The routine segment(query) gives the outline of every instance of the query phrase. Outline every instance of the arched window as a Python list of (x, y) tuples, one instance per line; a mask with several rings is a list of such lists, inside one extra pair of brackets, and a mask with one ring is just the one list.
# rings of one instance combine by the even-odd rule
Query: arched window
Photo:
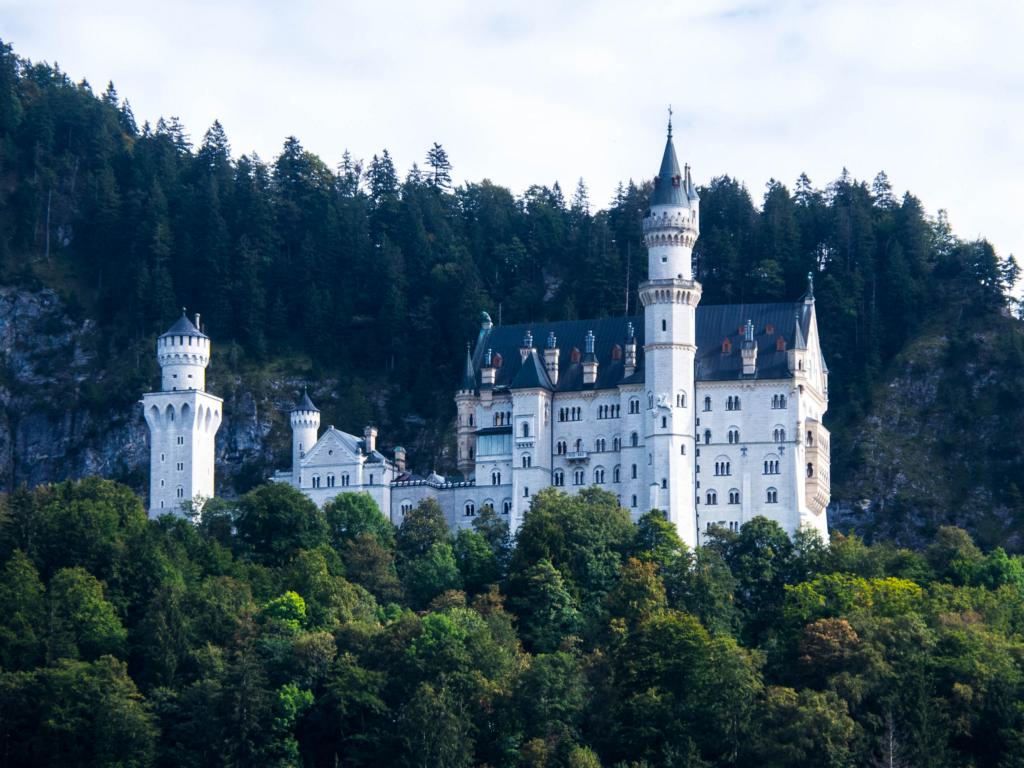
[(476, 513), (475, 508), (475, 504), (471, 501), (466, 501), (464, 508), (464, 515), (468, 517), (475, 516)]
[(631, 499), (631, 507), (636, 509), (637, 505), (637, 496), (632, 494)]
[(510, 499), (503, 500), (502, 510), (503, 514), (510, 514), (511, 510), (512, 503)]
[(652, 409), (654, 406), (654, 400), (653, 393), (648, 393), (648, 409)]
[(728, 432), (728, 442), (731, 444), (737, 444), (740, 442), (739, 431), (737, 428), (730, 428)]
[(176, 494), (177, 498), (184, 498), (184, 488), (179, 486), (176, 490)]
[(567, 443), (563, 440), (559, 440), (556, 445), (556, 453), (559, 455), (563, 455), (567, 453)]
[(492, 485), (496, 486), (501, 484), (501, 475), (500, 471), (492, 471)]
[(717, 505), (717, 495), (716, 491), (712, 490), (708, 490), (706, 494), (706, 504), (710, 506)]
[(632, 447), (638, 447), (638, 433), (632, 431), (630, 438)]
[(729, 505), (736, 505), (740, 504), (740, 493), (738, 489), (731, 489), (729, 492)]
[(564, 471), (560, 469), (556, 469), (553, 474), (553, 485), (557, 487), (564, 486)]
[(604, 452), (606, 445), (604, 438), (597, 438), (595, 442), (595, 452)]
[(412, 511), (413, 505), (411, 501), (403, 501), (400, 506), (400, 510), (403, 515), (407, 514)]
[(583, 442), (581, 438), (577, 438), (575, 442), (575, 452), (580, 453), (583, 449)]
[(523, 422), (522, 427), (522, 436), (525, 438), (529, 437), (530, 433), (530, 428), (528, 422)]
[(621, 439), (617, 436), (613, 438), (613, 451), (619, 452), (621, 446)]
[(731, 462), (725, 457), (719, 457), (719, 459), (715, 461), (715, 476), (727, 476), (731, 475)]
[(676, 403), (677, 407), (684, 408), (686, 407), (686, 392), (679, 392), (676, 397)]
[(327, 487), (335, 487), (335, 475), (332, 473), (328, 473), (326, 477)]
[(704, 405), (703, 410), (707, 412), (712, 410), (711, 400), (711, 396), (705, 396), (704, 401)]
[(704, 440), (705, 444), (710, 444), (711, 442), (712, 435), (711, 430), (707, 429), (704, 433)]
[(594, 484), (604, 484), (605, 480), (605, 470), (602, 468), (596, 468), (594, 471)]
[(667, 478), (662, 478), (661, 483), (662, 490), (663, 489), (667, 489)]
[(585, 481), (585, 477), (583, 469), (578, 469), (574, 471), (574, 485), (578, 486), (582, 486)]
[(662, 332), (667, 331), (667, 322), (664, 318), (661, 323), (662, 328)]
[(522, 457), (522, 468), (529, 468), (531, 465), (531, 456), (528, 454), (524, 454)]
[(778, 502), (778, 494), (777, 489), (773, 488), (768, 488), (766, 492), (766, 502), (774, 504)]
[(343, 473), (341, 477), (342, 481), (341, 486), (346, 487), (350, 485), (350, 477), (347, 473)]
[(312, 480), (312, 488), (320, 488), (321, 484), (321, 477), (318, 475), (313, 475)]
[(663, 416), (661, 418), (661, 427), (666, 429), (667, 425), (667, 417)]
[(763, 474), (768, 475), (775, 474), (779, 474), (780, 468), (778, 457), (773, 456), (769, 456), (764, 460), (763, 465), (764, 469)]
[(617, 464), (613, 469), (613, 482), (618, 484), (621, 480), (621, 467)]
[(629, 407), (628, 412), (631, 414), (638, 414), (640, 411), (640, 401), (636, 398), (632, 398), (629, 402)]
[(781, 426), (776, 426), (773, 430), (773, 441), (777, 443), (784, 443), (786, 438), (785, 433), (785, 429)]
[(814, 474), (814, 468), (813, 463), (807, 463), (806, 468), (806, 476), (809, 478), (813, 478)]

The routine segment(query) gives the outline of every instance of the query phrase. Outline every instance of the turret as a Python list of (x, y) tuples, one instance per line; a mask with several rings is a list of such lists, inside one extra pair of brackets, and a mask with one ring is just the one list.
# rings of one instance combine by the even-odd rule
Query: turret
[(754, 338), (754, 331), (752, 321), (748, 319), (744, 328), (744, 338), (741, 351), (743, 376), (753, 377), (756, 373), (757, 349), (757, 344)]
[(545, 369), (553, 386), (557, 386), (558, 379), (559, 355), (559, 351), (556, 338), (554, 332), (550, 331), (548, 335), (544, 353), (544, 359)]
[(469, 343), (467, 344), (463, 375), (461, 384), (455, 398), (457, 410), (457, 463), (459, 471), (467, 478), (472, 475), (474, 468), (473, 454), (475, 443), (475, 414), (477, 401), (476, 392), (476, 375)]
[(157, 358), (162, 371), (162, 391), (196, 390), (205, 392), (205, 370), (210, 360), (210, 339), (199, 330), (200, 315), (195, 314), (195, 325), (186, 317), (184, 307), (181, 316), (157, 341)]
[(401, 473), (406, 471), (406, 462), (407, 460), (405, 447), (397, 446), (393, 450), (394, 462), (396, 470)]
[(585, 353), (582, 361), (583, 369), (583, 383), (586, 385), (592, 385), (597, 381), (598, 367), (598, 361), (595, 352), (595, 339), (593, 331), (589, 330), (585, 339)]
[(292, 465), (294, 481), (297, 486), (301, 488), (301, 461), (307, 453), (317, 442), (320, 423), (320, 410), (313, 404), (305, 388), (301, 397), (290, 413), (290, 422), (292, 430)]

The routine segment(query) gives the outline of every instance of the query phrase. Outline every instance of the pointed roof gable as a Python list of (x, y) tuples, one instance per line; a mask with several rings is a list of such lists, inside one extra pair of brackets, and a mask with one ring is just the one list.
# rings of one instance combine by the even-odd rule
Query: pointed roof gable
[(523, 362), (518, 372), (508, 386), (512, 389), (527, 389), (534, 388), (553, 389), (550, 379), (535, 349), (531, 348), (526, 358)]

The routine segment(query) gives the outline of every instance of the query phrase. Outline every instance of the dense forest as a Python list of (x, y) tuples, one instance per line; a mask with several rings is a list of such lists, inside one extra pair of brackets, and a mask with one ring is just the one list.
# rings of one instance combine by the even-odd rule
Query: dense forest
[(721, 529), (691, 552), (657, 511), (634, 524), (612, 495), (593, 488), (573, 497), (551, 488), (538, 494), (514, 543), (501, 517), (487, 511), (453, 537), (433, 501), (419, 506), (395, 530), (366, 495), (344, 494), (321, 511), (289, 485), (263, 485), (235, 501), (212, 501), (195, 523), (173, 515), (150, 521), (134, 491), (110, 481), (91, 479), (11, 494), (0, 518), (0, 762), (8, 766), (530, 766), (688, 766), (1002, 768), (1021, 765), (1024, 743), (1024, 560), (998, 549), (984, 555), (963, 530), (944, 526), (920, 552), (838, 535), (825, 547), (816, 536), (788, 537), (776, 524), (757, 517), (736, 533)]

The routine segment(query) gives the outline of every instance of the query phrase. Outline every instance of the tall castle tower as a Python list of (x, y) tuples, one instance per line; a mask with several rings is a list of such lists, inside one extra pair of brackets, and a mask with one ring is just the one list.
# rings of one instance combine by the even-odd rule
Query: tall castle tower
[(214, 476), (215, 436), (222, 419), (222, 399), (205, 392), (205, 371), (210, 359), (210, 339), (199, 330), (199, 314), (194, 325), (187, 317), (183, 314), (157, 341), (157, 358), (162, 370), (162, 390), (145, 394), (142, 401), (151, 439), (150, 503), (149, 512), (153, 516), (170, 512), (182, 513), (185, 502), (196, 501), (200, 503), (214, 495)]
[(699, 233), (699, 199), (690, 177), (689, 165), (681, 172), (674, 147), (670, 119), (665, 150), (643, 228), (648, 254), (648, 279), (638, 287), (644, 311), (645, 333), (645, 375), (646, 389), (645, 444), (650, 457), (646, 465), (650, 507), (663, 510), (676, 528), (683, 541), (692, 546), (696, 542), (695, 485), (695, 368), (696, 340), (695, 317), (702, 286), (692, 278), (692, 250)]

